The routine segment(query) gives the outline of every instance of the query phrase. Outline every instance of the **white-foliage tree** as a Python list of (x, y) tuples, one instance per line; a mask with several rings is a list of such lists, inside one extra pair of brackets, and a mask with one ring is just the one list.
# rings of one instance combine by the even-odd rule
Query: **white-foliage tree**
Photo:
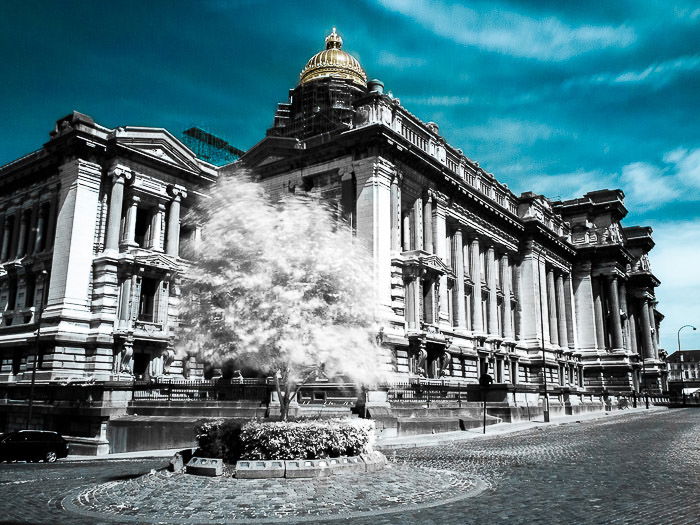
[(283, 420), (287, 418), (290, 404), (303, 384), (318, 377), (342, 377), (370, 386), (383, 378), (387, 361), (385, 350), (375, 342), (377, 326), (371, 259), (345, 223), (338, 219), (327, 204), (314, 196), (289, 194), (278, 202), (272, 202), (260, 186), (242, 172), (223, 177), (195, 214), (204, 231), (204, 237), (182, 290), (181, 315), (183, 327), (178, 345), (180, 354), (196, 355), (202, 360), (219, 364), (231, 358), (275, 377)]

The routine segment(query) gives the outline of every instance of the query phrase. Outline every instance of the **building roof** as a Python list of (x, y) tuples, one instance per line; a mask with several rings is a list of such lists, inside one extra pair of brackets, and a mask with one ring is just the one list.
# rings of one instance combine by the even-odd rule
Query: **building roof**
[(683, 362), (700, 362), (700, 349), (695, 349), (693, 350), (687, 350), (677, 351), (672, 354), (668, 356), (668, 362), (674, 362), (672, 363)]

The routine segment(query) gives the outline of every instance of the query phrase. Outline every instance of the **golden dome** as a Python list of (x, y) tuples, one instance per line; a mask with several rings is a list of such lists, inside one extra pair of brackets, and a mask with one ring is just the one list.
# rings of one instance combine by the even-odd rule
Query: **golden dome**
[(307, 63), (300, 73), (300, 85), (315, 79), (329, 77), (348, 79), (356, 84), (366, 87), (367, 77), (361, 65), (355, 58), (345, 51), (341, 50), (342, 44), (342, 39), (337, 33), (334, 27), (331, 34), (326, 37), (326, 49), (314, 55)]

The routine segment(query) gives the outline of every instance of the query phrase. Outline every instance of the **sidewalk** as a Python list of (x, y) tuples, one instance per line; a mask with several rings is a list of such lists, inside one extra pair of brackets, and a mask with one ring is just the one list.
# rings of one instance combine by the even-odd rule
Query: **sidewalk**
[(377, 440), (375, 448), (381, 451), (396, 449), (407, 448), (435, 446), (448, 443), (458, 442), (518, 432), (536, 428), (545, 429), (549, 427), (607, 418), (611, 418), (638, 413), (660, 412), (667, 411), (668, 407), (658, 406), (651, 406), (648, 410), (643, 407), (625, 409), (608, 412), (595, 412), (552, 418), (549, 423), (545, 423), (542, 416), (531, 420), (514, 423), (500, 423), (492, 425), (487, 425), (485, 435), (482, 427), (461, 431), (448, 432), (435, 434), (427, 434), (402, 436)]
[(77, 455), (68, 455), (63, 461), (79, 461), (102, 460), (122, 460), (148, 458), (171, 458), (176, 453), (183, 449), (182, 448), (176, 449), (149, 450), (110, 454), (97, 456)]
[[(608, 412), (597, 412), (552, 418), (550, 423), (544, 423), (542, 417), (516, 423), (501, 423), (487, 426), (485, 435), (481, 427), (463, 431), (403, 436), (378, 440), (374, 448), (380, 450), (433, 446), (447, 443), (463, 441), (523, 431), (538, 427), (542, 428), (605, 418), (610, 418), (637, 413), (667, 411), (668, 407), (656, 406), (651, 406), (649, 410), (642, 407)], [(149, 458), (169, 458), (182, 449), (172, 449), (150, 450), (120, 453), (98, 456), (87, 456), (69, 455), (64, 461), (117, 460), (123, 460)]]

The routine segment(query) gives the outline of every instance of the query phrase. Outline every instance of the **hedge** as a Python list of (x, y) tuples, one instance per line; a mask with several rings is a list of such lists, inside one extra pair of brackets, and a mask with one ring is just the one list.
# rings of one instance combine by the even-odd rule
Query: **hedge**
[(199, 450), (198, 454), (208, 457), (224, 459), (227, 463), (233, 463), (240, 458), (241, 450), (241, 443), (240, 439), (241, 429), (244, 423), (243, 421), (234, 419), (217, 419), (213, 420), (201, 420), (196, 423), (195, 428), (196, 437), (198, 444)]
[(262, 422), (252, 421), (245, 424), (241, 431), (242, 459), (261, 459), (265, 460), (276, 459), (315, 459), (345, 455), (358, 455), (372, 450), (374, 435), (374, 422), (366, 420), (333, 419), (298, 422)]

